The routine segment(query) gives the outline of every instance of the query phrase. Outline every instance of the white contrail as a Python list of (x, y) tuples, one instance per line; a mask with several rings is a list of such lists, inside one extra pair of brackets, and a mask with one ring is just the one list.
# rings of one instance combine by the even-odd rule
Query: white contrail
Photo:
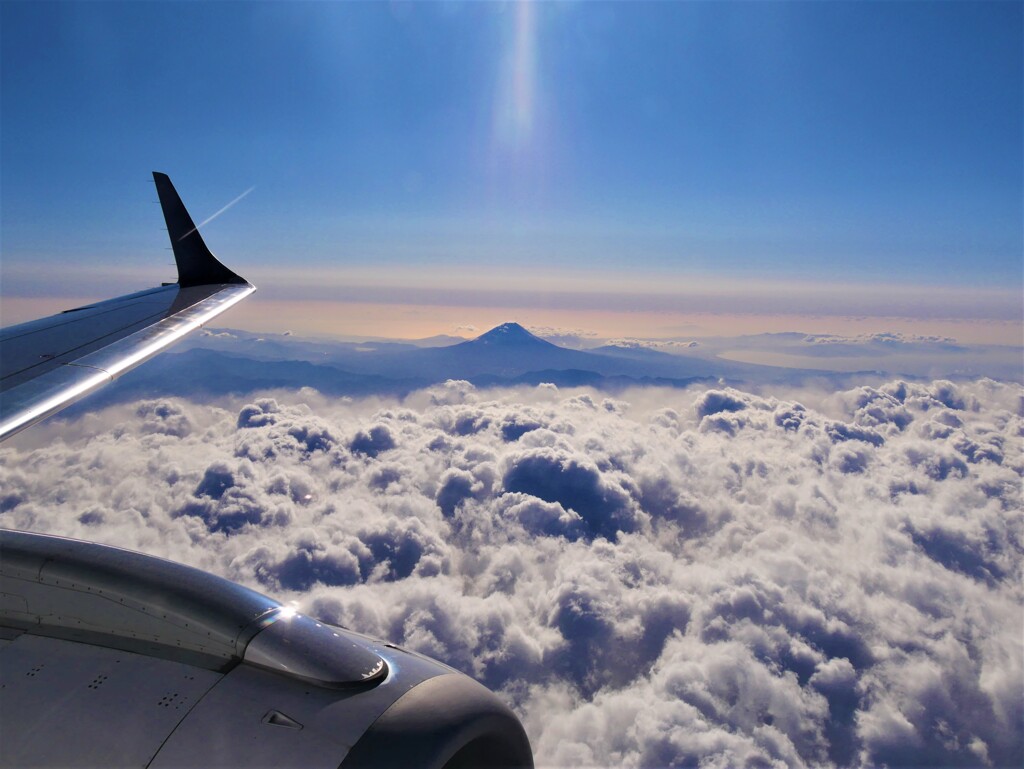
[(234, 205), (254, 190), (255, 186), (249, 188), (209, 217), (179, 238), (179, 241), (183, 239), (211, 221), (216, 218)]

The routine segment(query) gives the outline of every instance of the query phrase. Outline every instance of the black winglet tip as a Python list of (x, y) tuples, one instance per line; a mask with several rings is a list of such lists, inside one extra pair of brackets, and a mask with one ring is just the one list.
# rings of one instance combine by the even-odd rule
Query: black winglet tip
[(246, 284), (247, 281), (220, 263), (207, 247), (202, 237), (169, 178), (166, 174), (154, 171), (153, 175), (178, 269), (179, 278), (178, 283), (182, 287), (217, 284)]

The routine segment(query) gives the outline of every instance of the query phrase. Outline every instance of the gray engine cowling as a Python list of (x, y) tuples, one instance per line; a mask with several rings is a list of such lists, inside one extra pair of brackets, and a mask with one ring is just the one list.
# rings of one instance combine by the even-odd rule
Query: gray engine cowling
[(0, 762), (3, 766), (290, 767), (413, 767), (461, 769), (468, 767), (533, 767), (527, 735), (512, 711), (482, 685), (434, 660), (297, 613), (265, 596), (200, 570), (131, 551), (47, 535), (0, 530), (0, 724)]

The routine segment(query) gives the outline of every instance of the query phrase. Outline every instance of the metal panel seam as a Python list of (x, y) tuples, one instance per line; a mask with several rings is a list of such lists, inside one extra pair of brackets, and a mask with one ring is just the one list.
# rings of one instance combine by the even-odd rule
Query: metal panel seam
[(156, 750), (144, 766), (148, 769), (159, 755), (162, 749), (193, 711), (203, 700), (212, 691), (223, 682), (227, 674), (225, 672), (215, 683), (206, 690), (201, 697), (198, 697), (188, 710), (164, 738)]

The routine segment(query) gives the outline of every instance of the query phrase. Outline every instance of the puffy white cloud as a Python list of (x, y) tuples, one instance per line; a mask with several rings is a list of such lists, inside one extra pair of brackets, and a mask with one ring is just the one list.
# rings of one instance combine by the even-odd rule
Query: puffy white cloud
[(541, 766), (788, 766), (1019, 765), (1024, 757), (1024, 514), (1022, 508), (1024, 388), (983, 380), (970, 383), (894, 381), (835, 393), (809, 389), (752, 393), (729, 388), (630, 390), (613, 400), (598, 392), (552, 386), (493, 391), (454, 381), (404, 398), (330, 399), (308, 390), (206, 404), (170, 399), (119, 406), (69, 422), (44, 425), (38, 441), (21, 440), (0, 451), (0, 524), (112, 543), (191, 563), (300, 604), (322, 618), (437, 656), (497, 689), (522, 715)]
[(660, 340), (654, 340), (640, 339), (627, 337), (609, 339), (605, 343), (607, 346), (631, 349), (669, 350), (674, 349), (691, 349), (700, 346), (700, 342), (694, 341)]
[(565, 328), (549, 326), (528, 326), (528, 330), (535, 335), (560, 346), (575, 349), (580, 349), (595, 346), (598, 342), (598, 335), (594, 332), (578, 328)]
[(803, 336), (802, 342), (813, 345), (838, 345), (883, 344), (887, 345), (918, 344), (948, 345), (957, 343), (954, 338), (942, 336), (911, 334), (900, 332), (878, 332), (849, 336), (829, 334), (815, 334)]

